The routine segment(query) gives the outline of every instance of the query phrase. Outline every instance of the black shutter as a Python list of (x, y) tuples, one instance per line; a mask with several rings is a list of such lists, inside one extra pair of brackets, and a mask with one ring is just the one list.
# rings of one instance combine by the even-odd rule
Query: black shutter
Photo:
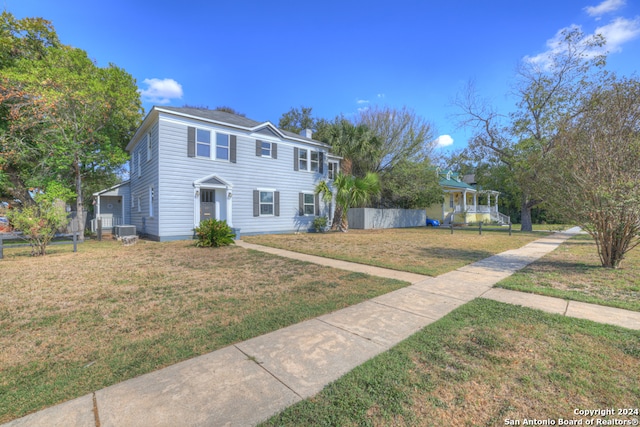
[(236, 153), (237, 139), (236, 135), (231, 135), (230, 138), (230, 148), (229, 146), (230, 154), (230, 162), (232, 163), (236, 163)]
[(302, 216), (305, 214), (304, 205), (304, 195), (303, 193), (299, 193), (299, 215)]
[(256, 217), (260, 215), (260, 208), (259, 199), (260, 195), (258, 190), (254, 190), (253, 193), (253, 216)]
[(196, 144), (195, 139), (196, 131), (195, 127), (188, 127), (188, 157), (195, 157), (196, 153)]
[(294, 171), (298, 171), (299, 169), (299, 164), (298, 160), (299, 156), (299, 150), (298, 148), (294, 148)]
[(261, 157), (262, 155), (262, 151), (261, 142), (260, 140), (256, 140), (256, 156)]
[(277, 144), (275, 143), (271, 143), (271, 155), (273, 159), (277, 159)]
[(319, 172), (320, 174), (324, 174), (324, 154), (323, 152), (319, 152)]
[(315, 194), (315, 215), (318, 216), (320, 215), (320, 203), (319, 194)]
[(274, 215), (276, 216), (280, 216), (280, 205), (279, 207), (280, 201), (280, 192), (276, 191), (274, 193)]

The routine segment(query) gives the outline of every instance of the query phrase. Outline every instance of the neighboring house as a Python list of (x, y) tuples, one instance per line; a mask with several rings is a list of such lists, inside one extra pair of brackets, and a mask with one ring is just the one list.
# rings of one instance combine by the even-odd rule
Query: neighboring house
[(194, 229), (202, 220), (212, 218), (224, 220), (241, 234), (250, 234), (306, 231), (311, 228), (313, 219), (319, 215), (332, 218), (333, 203), (325, 204), (314, 194), (316, 184), (323, 179), (331, 179), (339, 169), (339, 158), (329, 153), (330, 146), (311, 138), (311, 132), (306, 130), (300, 135), (278, 129), (269, 122), (257, 122), (238, 115), (225, 112), (192, 108), (154, 107), (146, 117), (126, 148), (130, 155), (130, 179), (114, 187), (95, 193), (96, 217), (112, 223), (135, 225), (138, 233), (159, 241), (189, 239), (194, 236)]
[[(444, 224), (483, 222), (495, 222), (501, 224), (509, 224), (509, 217), (498, 212), (498, 202), (499, 192), (490, 190), (483, 190), (476, 186), (474, 175), (466, 175), (463, 180), (459, 174), (448, 170), (438, 171), (440, 184), (444, 192), (444, 200), (442, 204), (435, 204), (427, 208), (427, 217), (438, 219)], [(487, 204), (480, 204), (482, 202)]]

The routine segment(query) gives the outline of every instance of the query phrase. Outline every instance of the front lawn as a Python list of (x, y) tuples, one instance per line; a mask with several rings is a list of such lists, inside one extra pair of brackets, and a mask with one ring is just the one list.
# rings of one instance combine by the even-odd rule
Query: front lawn
[(510, 237), (507, 228), (485, 228), (480, 236), (477, 227), (463, 227), (455, 228), (453, 234), (445, 227), (435, 228), (420, 227), (414, 228), (372, 230), (350, 230), (346, 233), (337, 232), (244, 236), (241, 239), (248, 242), (320, 256), (421, 274), (436, 276), (504, 251), (518, 248), (532, 241), (545, 236), (545, 232), (525, 232), (513, 231)]
[[(585, 425), (586, 420), (603, 421), (606, 417), (577, 415), (574, 410), (592, 410), (609, 408), (637, 410), (640, 400), (640, 332), (541, 312), (482, 299), (478, 299), (461, 307), (384, 353), (358, 367), (327, 387), (316, 396), (296, 404), (268, 421), (262, 426), (487, 426), (510, 425)], [(621, 416), (616, 414), (607, 419), (638, 420), (639, 415)], [(581, 424), (559, 424), (560, 420), (582, 420)]]
[(282, 258), (233, 246), (219, 249), (195, 248), (193, 242), (156, 243), (143, 241), (136, 245), (125, 247), (113, 241), (91, 242), (80, 244), (75, 254), (70, 245), (51, 247), (46, 257), (30, 257), (30, 248), (5, 248), (0, 267), (0, 423), (192, 357), (342, 308), (407, 285), (407, 283), (339, 270)]
[(554, 251), (511, 276), (495, 285), (498, 287), (585, 302), (610, 306), (636, 311), (640, 311), (640, 246), (628, 252), (619, 269), (602, 268), (594, 240), (588, 235), (577, 235), (566, 242)]

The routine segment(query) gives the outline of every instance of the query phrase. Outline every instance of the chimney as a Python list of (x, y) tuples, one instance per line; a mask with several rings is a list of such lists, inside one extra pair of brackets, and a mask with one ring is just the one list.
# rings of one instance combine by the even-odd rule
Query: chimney
[(311, 139), (313, 133), (311, 129), (303, 129), (300, 133), (301, 136)]

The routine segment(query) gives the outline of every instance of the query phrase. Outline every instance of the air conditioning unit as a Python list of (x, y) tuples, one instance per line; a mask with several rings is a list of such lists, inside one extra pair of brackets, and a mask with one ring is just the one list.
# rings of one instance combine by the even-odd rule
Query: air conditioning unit
[(115, 226), (115, 238), (119, 238), (127, 236), (136, 236), (136, 226), (134, 225), (117, 225), (119, 226)]

